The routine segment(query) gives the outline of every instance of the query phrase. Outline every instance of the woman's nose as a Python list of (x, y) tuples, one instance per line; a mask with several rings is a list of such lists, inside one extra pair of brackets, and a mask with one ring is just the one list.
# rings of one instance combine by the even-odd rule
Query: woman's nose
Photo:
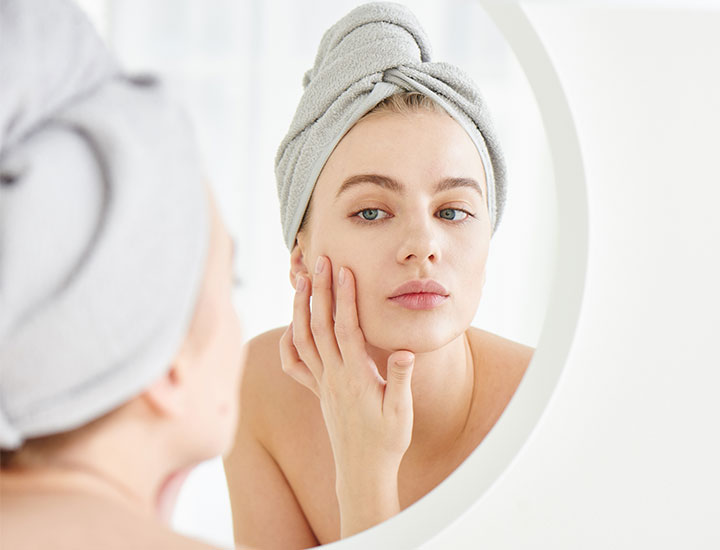
[(415, 261), (420, 263), (427, 261), (434, 263), (440, 259), (440, 251), (437, 238), (433, 229), (431, 220), (420, 220), (416, 219), (413, 223), (408, 223), (403, 229), (402, 239), (398, 248), (397, 259), (398, 263), (405, 263)]

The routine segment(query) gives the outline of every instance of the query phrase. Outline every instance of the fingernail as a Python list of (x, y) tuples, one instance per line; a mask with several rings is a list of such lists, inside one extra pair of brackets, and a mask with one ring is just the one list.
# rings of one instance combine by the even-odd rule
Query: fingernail
[(300, 292), (304, 291), (305, 287), (305, 279), (302, 275), (298, 275), (296, 278), (296, 292)]
[(323, 271), (324, 267), (324, 258), (320, 255), (317, 259), (315, 269), (315, 274), (319, 274)]
[(339, 284), (342, 285), (344, 284), (346, 276), (346, 271), (344, 267), (341, 267), (339, 271), (338, 278)]
[(413, 360), (399, 360), (395, 362), (396, 366), (403, 368), (409, 367), (413, 362)]

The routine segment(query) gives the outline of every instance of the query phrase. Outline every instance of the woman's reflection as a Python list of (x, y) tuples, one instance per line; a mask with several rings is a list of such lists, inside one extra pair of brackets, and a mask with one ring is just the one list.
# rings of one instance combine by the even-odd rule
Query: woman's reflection
[[(279, 149), (277, 170), (285, 233), (290, 249), (290, 277), (296, 291), (292, 324), (263, 334), (250, 342), (242, 399), (241, 423), (234, 451), (226, 461), (237, 543), (263, 548), (306, 548), (336, 540), (389, 517), (421, 498), (450, 474), (486, 436), (510, 400), (530, 360), (533, 349), (470, 326), (481, 297), (491, 236), (501, 213), (504, 180), (500, 153), (475, 86), (456, 68), (427, 61), (427, 41), (412, 14), (398, 5), (370, 4), (354, 10), (326, 33), (289, 135)], [(317, 178), (311, 176), (317, 163), (322, 167)]]

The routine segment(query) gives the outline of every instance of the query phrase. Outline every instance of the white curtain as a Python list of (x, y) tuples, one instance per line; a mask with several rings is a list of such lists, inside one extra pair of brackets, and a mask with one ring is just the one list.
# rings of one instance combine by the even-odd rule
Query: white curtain
[[(247, 338), (289, 322), (292, 313), (288, 253), (282, 241), (273, 169), (275, 151), (288, 127), (302, 90), (301, 82), (304, 72), (311, 67), (322, 32), (359, 2), (355, 0), (271, 0), (79, 0), (124, 65), (132, 71), (160, 73), (191, 112), (210, 179), (229, 227), (239, 244), (237, 269), (243, 282), (236, 298)], [(403, 2), (415, 12), (427, 31), (434, 47), (434, 59), (453, 62), (471, 74), (482, 90), (495, 119), (509, 168), (508, 200), (504, 217), (492, 242), (485, 290), (474, 324), (531, 346), (537, 342), (544, 318), (554, 265), (555, 201), (551, 163), (539, 114), (525, 77), (505, 41), (483, 11), (478, 0), (408, 0)], [(181, 495), (173, 523), (179, 530), (223, 546), (232, 547), (231, 519), (221, 464), (218, 459), (203, 465), (191, 476)]]

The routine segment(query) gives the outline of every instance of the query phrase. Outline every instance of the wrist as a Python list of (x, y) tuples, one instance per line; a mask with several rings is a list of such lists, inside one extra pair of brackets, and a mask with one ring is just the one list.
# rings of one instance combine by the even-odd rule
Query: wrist
[(349, 475), (347, 472), (336, 477), (336, 492), (339, 502), (360, 499), (369, 499), (380, 498), (386, 495), (392, 495), (397, 496), (397, 490), (398, 486), (397, 477), (397, 471), (384, 473), (374, 472), (364, 472), (354, 475)]
[(397, 472), (391, 475), (381, 476), (376, 474), (371, 476), (357, 477), (350, 480), (336, 480), (336, 490), (339, 506), (341, 533), (341, 539), (362, 531), (380, 523), (399, 513), (400, 509), (397, 478)]
[(360, 497), (364, 495), (377, 495), (386, 493), (388, 490), (397, 492), (399, 464), (385, 464), (377, 465), (369, 461), (364, 461), (359, 464), (336, 466), (335, 488), (338, 498)]

